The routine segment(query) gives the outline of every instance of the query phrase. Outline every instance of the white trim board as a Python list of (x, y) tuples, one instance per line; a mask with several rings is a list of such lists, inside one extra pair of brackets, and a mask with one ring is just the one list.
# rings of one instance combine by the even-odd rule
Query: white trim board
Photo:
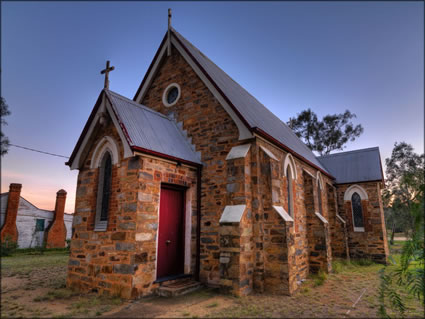
[(246, 208), (246, 205), (227, 205), (223, 211), (222, 215), (220, 219), (219, 223), (240, 223), (241, 220), (244, 212)]

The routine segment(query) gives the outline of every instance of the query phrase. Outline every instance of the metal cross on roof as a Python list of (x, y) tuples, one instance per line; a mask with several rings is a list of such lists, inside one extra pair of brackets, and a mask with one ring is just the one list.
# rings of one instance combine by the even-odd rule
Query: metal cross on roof
[(99, 73), (104, 74), (105, 74), (105, 78), (104, 87), (105, 89), (109, 89), (109, 72), (114, 70), (114, 66), (111, 66), (110, 68), (110, 63), (109, 59), (106, 63), (106, 68)]

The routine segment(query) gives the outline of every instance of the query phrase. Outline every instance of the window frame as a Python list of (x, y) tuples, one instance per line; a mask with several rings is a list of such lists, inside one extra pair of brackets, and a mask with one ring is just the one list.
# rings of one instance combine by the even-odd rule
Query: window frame
[[(113, 156), (110, 150), (106, 149), (101, 158), (100, 164), (98, 168), (98, 186), (96, 202), (96, 210), (94, 231), (106, 231), (108, 224), (110, 213), (110, 204), (112, 189), (112, 174), (113, 160)], [(108, 155), (111, 163), (109, 172), (110, 176), (110, 181), (108, 197), (106, 217), (105, 219), (102, 219), (102, 213), (104, 201), (104, 195), (105, 179), (106, 169), (105, 165), (108, 158)]]
[[(365, 232), (364, 221), (364, 214), (362, 204), (362, 200), (361, 196), (358, 192), (354, 191), (351, 196), (351, 209), (353, 225), (353, 228), (355, 232)], [(360, 204), (359, 206), (361, 214), (361, 218), (363, 222), (363, 227), (357, 227), (355, 224), (354, 207), (352, 198), (356, 193), (360, 200)]]
[(293, 192), (293, 186), (292, 181), (293, 183), (292, 172), (290, 167), (289, 164), (286, 168), (287, 188), (287, 193), (288, 209), (288, 213), (292, 218), (294, 217), (294, 213)]

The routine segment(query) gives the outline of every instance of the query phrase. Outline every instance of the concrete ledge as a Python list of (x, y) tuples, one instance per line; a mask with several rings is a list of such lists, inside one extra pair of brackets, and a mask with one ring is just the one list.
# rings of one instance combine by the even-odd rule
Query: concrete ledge
[(241, 220), (244, 212), (246, 208), (246, 205), (227, 205), (224, 210), (220, 219), (219, 223), (240, 223)]
[(346, 224), (346, 221), (338, 214), (336, 214), (337, 219), (338, 219), (344, 224)]
[(271, 158), (277, 161), (279, 161), (271, 151), (264, 147), (260, 145), (260, 148)]
[(315, 214), (324, 224), (328, 224), (328, 222), (324, 217), (324, 216), (319, 213), (320, 212), (315, 212)]
[(293, 218), (286, 212), (282, 206), (273, 206), (273, 207), (277, 213), (281, 216), (284, 221), (289, 222), (294, 222)]
[(243, 144), (245, 145), (241, 145), (233, 147), (228, 154), (226, 158), (226, 160), (229, 160), (239, 158), (245, 158), (250, 148), (251, 144)]

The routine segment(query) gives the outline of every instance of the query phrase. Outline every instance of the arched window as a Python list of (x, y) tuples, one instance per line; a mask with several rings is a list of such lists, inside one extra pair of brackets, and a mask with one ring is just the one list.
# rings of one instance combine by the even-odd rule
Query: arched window
[(319, 212), (323, 217), (322, 204), (322, 199), (321, 186), (320, 181), (317, 186), (318, 198), (318, 202)]
[(323, 212), (322, 195), (322, 191), (323, 187), (321, 174), (320, 171), (318, 171), (316, 177), (316, 183), (318, 199), (318, 208), (319, 212), (323, 217)]
[(106, 151), (103, 156), (101, 162), (99, 169), (98, 189), (97, 196), (96, 216), (95, 221), (95, 230), (101, 231), (106, 230), (107, 226), (109, 211), (109, 205), (111, 190), (112, 168), (112, 160), (110, 152)]
[(352, 195), (351, 200), (352, 208), (353, 220), (354, 230), (357, 231), (364, 231), (363, 213), (360, 195), (356, 192), (355, 191)]
[(292, 218), (293, 216), (293, 200), (292, 181), (292, 173), (289, 165), (288, 164), (286, 172), (287, 182), (287, 193), (288, 209), (288, 213)]
[(356, 232), (364, 232), (365, 230), (364, 224), (365, 224), (364, 220), (364, 216), (368, 212), (363, 210), (362, 201), (368, 201), (368, 195), (365, 189), (359, 185), (355, 184), (346, 189), (344, 196), (344, 201), (351, 202), (351, 212), (346, 211), (347, 214), (351, 214), (352, 219), (353, 229)]

